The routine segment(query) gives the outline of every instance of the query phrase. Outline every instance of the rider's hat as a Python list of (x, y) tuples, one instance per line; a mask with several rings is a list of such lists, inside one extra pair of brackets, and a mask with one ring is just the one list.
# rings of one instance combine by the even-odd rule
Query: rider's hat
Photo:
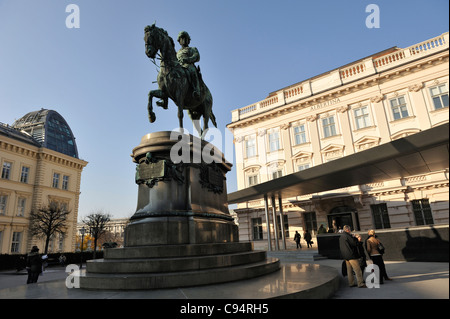
[(185, 31), (181, 31), (178, 36), (177, 41), (179, 41), (181, 37), (187, 38), (188, 41), (192, 40), (191, 39), (188, 33), (188, 32)]

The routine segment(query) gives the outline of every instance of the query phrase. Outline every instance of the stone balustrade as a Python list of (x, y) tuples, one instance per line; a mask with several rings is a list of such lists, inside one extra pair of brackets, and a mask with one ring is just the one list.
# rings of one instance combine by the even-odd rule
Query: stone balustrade
[(423, 57), (449, 48), (449, 33), (447, 32), (436, 37), (411, 46), (405, 49), (397, 48), (392, 52), (379, 56), (366, 58), (347, 65), (340, 68), (293, 85), (271, 94), (265, 99), (256, 103), (232, 111), (232, 123), (270, 109), (296, 101), (333, 88), (371, 75), (376, 74)]

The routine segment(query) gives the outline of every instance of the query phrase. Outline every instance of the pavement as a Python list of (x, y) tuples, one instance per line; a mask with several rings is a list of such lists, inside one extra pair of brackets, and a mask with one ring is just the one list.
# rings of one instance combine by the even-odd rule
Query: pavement
[[(306, 250), (291, 250), (283, 254), (280, 258), (283, 269), (279, 274), (275, 274), (277, 285), (269, 285), (271, 290), (280, 285), (280, 278), (285, 277), (286, 273), (303, 276), (303, 282), (315, 281), (314, 276), (318, 276), (321, 272), (329, 274), (330, 270), (339, 277), (339, 287), (330, 298), (335, 299), (449, 299), (449, 263), (441, 262), (420, 262), (386, 261), (386, 270), (392, 281), (387, 281), (378, 288), (349, 288), (347, 278), (341, 275), (341, 260), (329, 259), (322, 259), (310, 261), (297, 260), (301, 254), (315, 255), (318, 251)], [(109, 299), (113, 298), (124, 299), (132, 298), (165, 299), (200, 299), (221, 298), (228, 299), (241, 298), (237, 294), (224, 295), (227, 286), (231, 291), (244, 290), (246, 285), (240, 286), (236, 283), (228, 283), (215, 287), (203, 287), (172, 290), (170, 294), (166, 291), (148, 291), (102, 292), (79, 289), (68, 289), (65, 284), (67, 276), (64, 267), (56, 266), (47, 269), (39, 279), (37, 284), (26, 285), (27, 276), (25, 271), (18, 272), (14, 270), (0, 272), (0, 299), (52, 299), (56, 298), (63, 299), (81, 298), (94, 299)], [(252, 282), (267, 288), (267, 283), (263, 283), (264, 277), (259, 277)], [(250, 291), (242, 298), (251, 299), (255, 298)], [(211, 288), (215, 288), (214, 296), (208, 293)], [(366, 273), (365, 278), (370, 274)]]
[[(340, 288), (331, 299), (449, 299), (449, 263), (441, 262), (415, 262), (393, 261), (385, 261), (388, 276), (394, 280), (385, 282), (377, 288), (349, 288), (347, 277), (341, 277), (341, 283)], [(317, 263), (336, 268), (340, 272), (342, 260), (319, 260)], [(366, 279), (368, 274), (363, 277)]]

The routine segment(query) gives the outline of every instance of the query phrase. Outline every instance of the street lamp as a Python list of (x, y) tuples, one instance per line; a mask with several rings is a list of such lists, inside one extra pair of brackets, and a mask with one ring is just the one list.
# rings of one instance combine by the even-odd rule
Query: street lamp
[(83, 249), (83, 244), (84, 236), (86, 232), (86, 230), (83, 226), (80, 230), (81, 236), (81, 250), (80, 261), (81, 259), (80, 264), (80, 269), (82, 269), (83, 255), (82, 257)]

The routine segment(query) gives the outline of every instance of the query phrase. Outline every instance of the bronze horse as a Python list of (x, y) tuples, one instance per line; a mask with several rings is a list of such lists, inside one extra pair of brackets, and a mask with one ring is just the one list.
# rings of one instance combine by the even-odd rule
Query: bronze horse
[[(156, 117), (153, 111), (152, 98), (156, 97), (162, 100), (156, 104), (167, 110), (168, 100), (169, 98), (177, 105), (178, 109), (179, 127), (183, 129), (183, 110), (186, 109), (202, 139), (208, 128), (208, 123), (210, 119), (215, 127), (217, 127), (215, 117), (212, 111), (212, 96), (208, 88), (200, 78), (200, 94), (194, 97), (192, 86), (189, 81), (187, 72), (178, 61), (173, 40), (164, 29), (157, 27), (154, 25), (145, 27), (145, 39), (146, 54), (149, 58), (154, 60), (158, 51), (160, 52), (160, 70), (157, 77), (159, 89), (149, 91), (148, 112), (149, 119), (152, 124), (155, 121)], [(203, 115), (203, 129), (200, 129), (199, 120)]]

